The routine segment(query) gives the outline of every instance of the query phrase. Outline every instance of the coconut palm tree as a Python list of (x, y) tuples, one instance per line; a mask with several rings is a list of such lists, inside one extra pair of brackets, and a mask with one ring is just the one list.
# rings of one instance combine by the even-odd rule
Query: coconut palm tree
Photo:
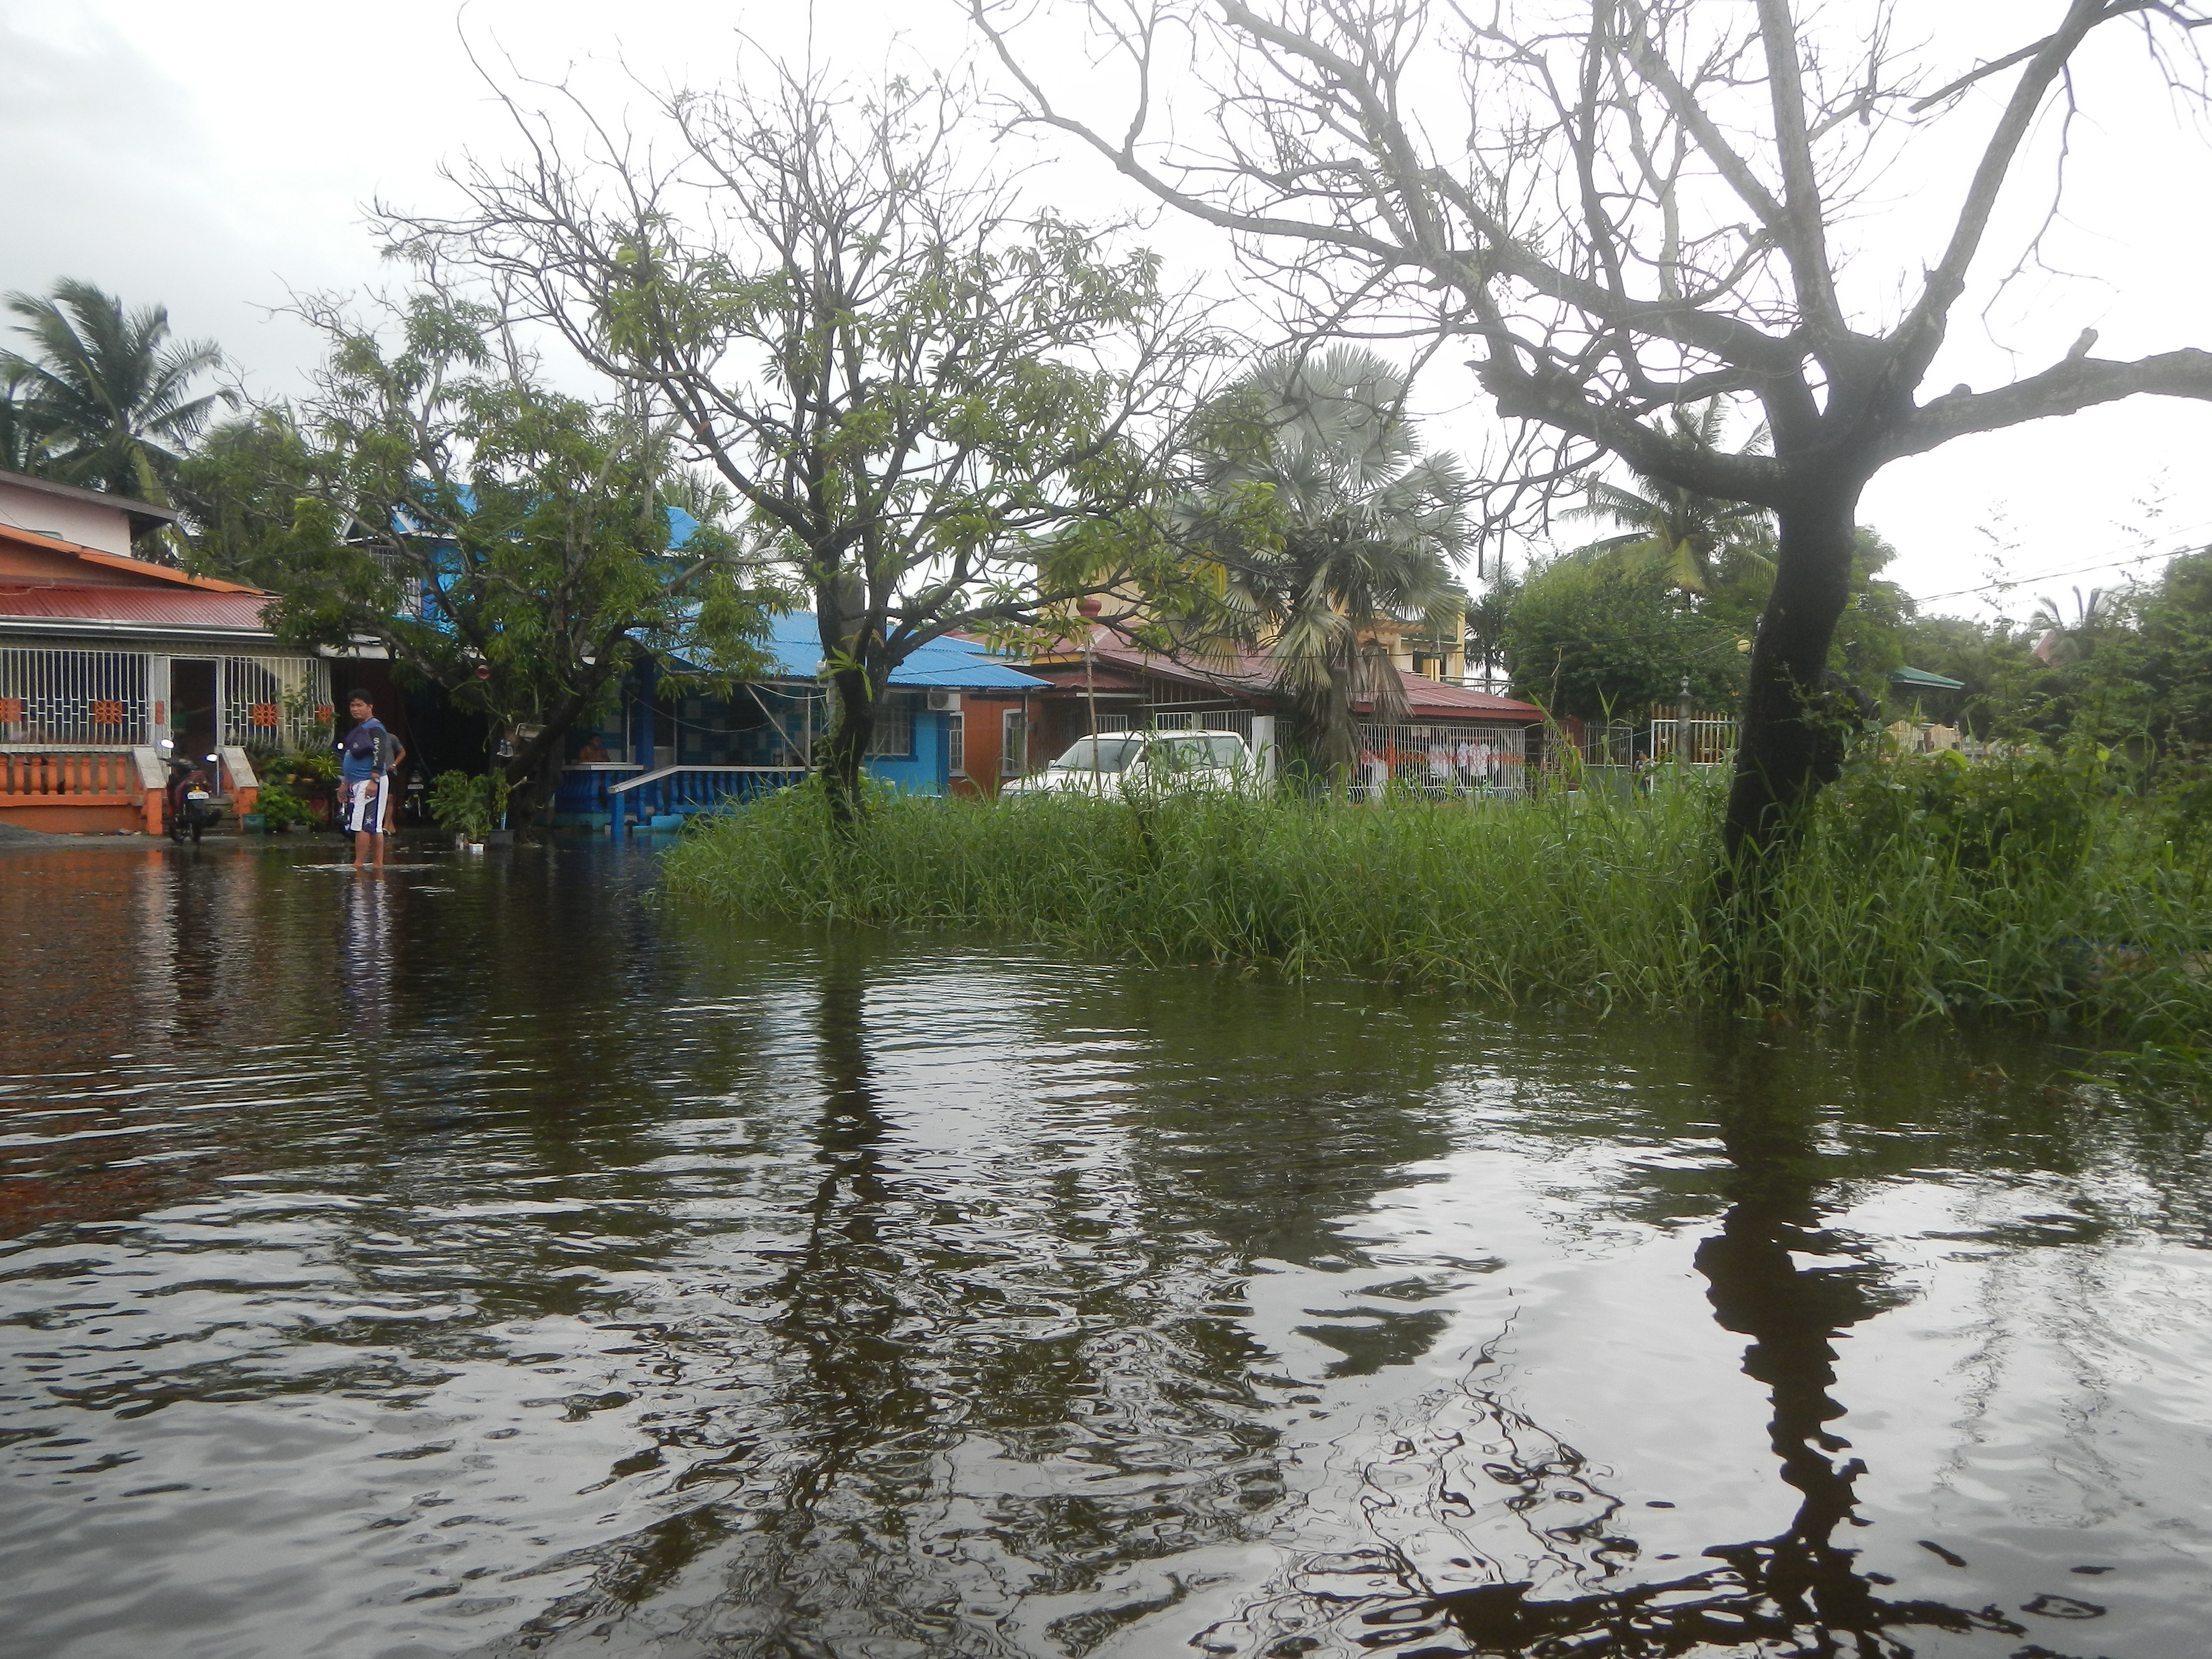
[(193, 382), (222, 367), (222, 353), (210, 342), (172, 340), (166, 308), (156, 305), (126, 312), (121, 301), (88, 282), (64, 278), (44, 297), (17, 291), (6, 295), (6, 307), (21, 319), (15, 331), (33, 343), (33, 355), (0, 351), (0, 379), (12, 383), (18, 421), (28, 421), (44, 445), (36, 451), (40, 471), (64, 482), (166, 505), (183, 449), (204, 429), (218, 404), (235, 408), (240, 398), (228, 388), (193, 396)]
[(1264, 362), (1218, 400), (1198, 449), (1202, 483), (1200, 521), (1215, 527), (1212, 543), (1223, 567), (1221, 605), (1229, 634), (1266, 648), (1278, 689), (1291, 703), (1340, 788), (1357, 759), (1353, 705), (1367, 702), (1383, 720), (1403, 718), (1405, 688), (1376, 630), (1419, 619), (1447, 629), (1457, 625), (1456, 562), (1469, 542), (1468, 483), (1451, 454), (1423, 455), (1404, 408), (1407, 377), (1385, 360), (1363, 349), (1339, 345), (1310, 358), (1284, 355)]
[(39, 472), (45, 464), (46, 447), (43, 439), (43, 425), (20, 394), (20, 377), (0, 370), (0, 470), (28, 474)]
[[(1600, 481), (1589, 485), (1586, 504), (1561, 515), (1566, 519), (1609, 522), (1628, 526), (1627, 532), (1577, 550), (1577, 556), (1609, 556), (1658, 566), (1673, 585), (1692, 593), (1709, 591), (1724, 554), (1742, 555), (1763, 568), (1771, 567), (1771, 519), (1766, 509), (1708, 496), (1632, 468), (1635, 490)], [(1696, 408), (1672, 410), (1657, 428), (1682, 447), (1718, 451), (1728, 411), (1717, 397)], [(1763, 425), (1741, 453), (1761, 453), (1768, 445)]]
[(2051, 666), (2063, 666), (2091, 655), (2100, 631), (2115, 622), (2121, 609), (2120, 595), (2102, 588), (2091, 588), (2086, 595), (2078, 586), (2072, 589), (2075, 615), (2071, 623), (2065, 619), (2058, 603), (2047, 595), (2039, 599), (2030, 619), (2030, 628), (2043, 630), (2032, 649), (2038, 659)]

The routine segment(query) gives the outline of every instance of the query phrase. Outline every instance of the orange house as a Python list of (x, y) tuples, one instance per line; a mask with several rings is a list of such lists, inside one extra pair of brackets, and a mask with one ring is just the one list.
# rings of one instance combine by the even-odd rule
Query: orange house
[(133, 556), (133, 538), (174, 520), (169, 509), (0, 471), (0, 822), (52, 831), (161, 830), (161, 738), (171, 738), (185, 753), (220, 756), (218, 787), (241, 812), (251, 809), (258, 787), (248, 750), (289, 746), (303, 739), (330, 696), (328, 663), (282, 648), (262, 616), (272, 596), (253, 587), (200, 577)]

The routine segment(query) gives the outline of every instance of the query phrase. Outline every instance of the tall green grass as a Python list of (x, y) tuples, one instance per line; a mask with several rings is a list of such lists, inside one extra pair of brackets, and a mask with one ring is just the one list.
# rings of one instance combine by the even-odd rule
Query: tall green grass
[(1015, 939), (1160, 963), (1212, 963), (1462, 988), (1498, 1000), (1689, 1010), (1739, 1002), (1831, 1020), (1908, 1020), (1971, 1015), (2028, 1017), (2100, 1046), (2191, 1049), (2212, 1026), (2212, 867), (2148, 810), (2062, 777), (2022, 796), (1976, 781), (1964, 798), (1936, 771), (1904, 772), (1875, 766), (1829, 793), (1781, 885), (1772, 924), (1723, 949), (1700, 925), (1717, 843), (1718, 785), (1687, 782), (1642, 797), (1579, 796), (1509, 804), (1400, 802), (1364, 807), (1303, 799), (1196, 796), (1128, 803), (1055, 795), (1002, 803), (887, 799), (851, 837), (837, 834), (817, 793), (795, 790), (697, 825), (666, 858), (665, 885), (676, 897), (741, 915), (988, 928)]

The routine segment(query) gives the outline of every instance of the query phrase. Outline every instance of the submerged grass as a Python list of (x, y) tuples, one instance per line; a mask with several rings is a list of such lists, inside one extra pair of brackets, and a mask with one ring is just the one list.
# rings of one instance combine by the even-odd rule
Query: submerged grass
[(1717, 786), (1689, 781), (1642, 797), (1581, 796), (1474, 806), (1413, 800), (1364, 807), (1290, 798), (1187, 797), (1130, 802), (1054, 795), (1004, 803), (887, 799), (849, 838), (835, 832), (818, 793), (793, 790), (697, 825), (667, 857), (665, 883), (674, 896), (748, 915), (988, 927), (1020, 939), (1164, 963), (1212, 963), (1465, 989), (1498, 1000), (1686, 1011), (1717, 1007), (1734, 967), (1759, 1009), (1829, 1020), (2026, 1017), (2087, 1046), (2142, 1055), (2193, 1056), (2212, 1030), (2212, 860), (2166, 837), (2148, 809), (2086, 789), (2060, 812), (2057, 834), (2007, 805), (1994, 834), (1954, 801), (1947, 806), (1891, 768), (1831, 792), (1781, 887), (1775, 921), (1726, 963), (1699, 923), (1718, 840)]

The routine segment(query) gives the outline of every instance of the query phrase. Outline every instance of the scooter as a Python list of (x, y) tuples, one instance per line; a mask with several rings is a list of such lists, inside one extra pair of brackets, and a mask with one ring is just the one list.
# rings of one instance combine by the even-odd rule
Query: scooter
[[(188, 835), (195, 846), (200, 842), (204, 829), (219, 819), (221, 813), (210, 787), (208, 775), (200, 769), (202, 763), (176, 753), (173, 739), (163, 738), (158, 744), (171, 774), (164, 790), (165, 828), (173, 842), (181, 845)], [(209, 754), (204, 762), (220, 769), (220, 757)]]

